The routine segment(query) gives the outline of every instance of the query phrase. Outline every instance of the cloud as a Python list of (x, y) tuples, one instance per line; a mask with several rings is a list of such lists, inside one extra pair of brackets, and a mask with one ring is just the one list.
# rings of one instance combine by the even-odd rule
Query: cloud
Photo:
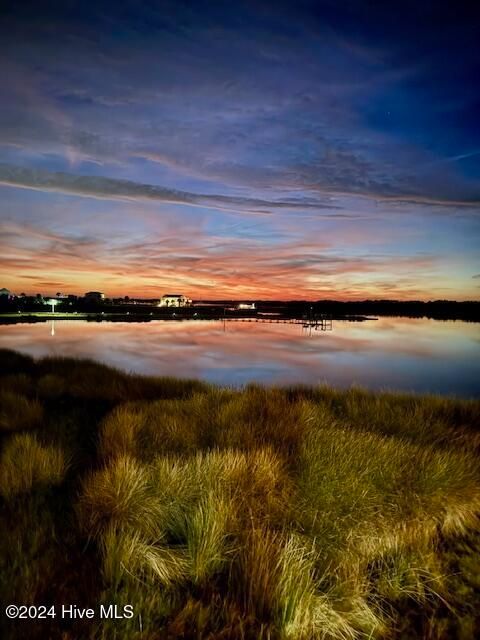
[[(32, 277), (32, 282), (66, 282), (70, 290), (99, 288), (120, 293), (140, 291), (155, 296), (159, 289), (183, 287), (190, 295), (326, 296), (417, 295), (441, 294), (448, 289), (467, 296), (476, 285), (467, 274), (478, 272), (474, 249), (480, 212), (478, 90), (473, 71), (478, 38), (473, 21), (439, 7), (407, 0), (408, 9), (400, 16), (379, 4), (373, 11), (357, 0), (345, 4), (326, 1), (236, 3), (234, 11), (224, 3), (163, 2), (161, 9), (145, 2), (62, 3), (55, 0), (47, 4), (28, 1), (26, 11), (13, 3), (0, 25), (4, 57), (0, 87), (0, 182), (3, 186), (0, 218), (15, 221), (19, 231), (4, 229), (0, 242), (0, 269), (15, 291), (15, 278)], [(445, 58), (445, 41), (458, 44)], [(442, 250), (440, 265), (431, 257)]]
[(84, 176), (61, 172), (52, 172), (0, 163), (0, 185), (43, 191), (56, 192), (86, 197), (114, 200), (141, 200), (231, 210), (266, 215), (270, 215), (268, 209), (336, 209), (336, 205), (310, 202), (301, 199), (279, 200), (268, 200), (246, 197), (215, 194), (200, 194), (172, 189), (160, 186), (100, 176)]
[(233, 237), (216, 237), (200, 233), (192, 235), (179, 233), (173, 236), (160, 235), (141, 241), (125, 241), (113, 245), (106, 238), (88, 239), (26, 226), (13, 226), (8, 223), (0, 226), (0, 272), (16, 275), (4, 284), (13, 290), (23, 290), (26, 280), (30, 281), (29, 290), (40, 290), (55, 282), (55, 287), (66, 292), (77, 293), (94, 288), (105, 291), (109, 295), (139, 295), (155, 297), (168, 289), (178, 288), (197, 298), (233, 297), (296, 298), (313, 298), (332, 297), (344, 293), (342, 297), (359, 298), (394, 292), (396, 297), (427, 296), (429, 292), (429, 274), (439, 265), (439, 257), (430, 255), (390, 257), (381, 254), (353, 255), (348, 251), (341, 252), (330, 242), (312, 238), (286, 240), (274, 247), (258, 240)]
[[(473, 83), (464, 81), (460, 91), (452, 91), (448, 81), (443, 85), (436, 69), (455, 70), (454, 77), (459, 83), (463, 77), (456, 69), (470, 67), (472, 58), (456, 47), (447, 60), (430, 42), (432, 30), (423, 33), (416, 20), (400, 21), (398, 27), (414, 33), (411, 38), (399, 38), (389, 13), (379, 6), (371, 13), (355, 2), (337, 11), (326, 3), (306, 3), (294, 10), (288, 3), (239, 5), (230, 16), (215, 2), (206, 10), (172, 2), (159, 10), (139, 2), (134, 26), (127, 19), (128, 14), (96, 5), (79, 11), (77, 7), (58, 7), (38, 16), (33, 5), (27, 13), (9, 12), (1, 33), (9, 44), (5, 49), (2, 117), (0, 124), (0, 143), (19, 149), (18, 157), (8, 158), (12, 163), (33, 164), (31, 155), (57, 156), (55, 169), (64, 169), (60, 162), (62, 155), (68, 170), (82, 162), (110, 163), (111, 176), (121, 167), (121, 175), (135, 182), (156, 183), (159, 164), (185, 187), (184, 176), (206, 181), (218, 179), (245, 189), (303, 190), (316, 197), (358, 195), (379, 200), (454, 206), (479, 206), (480, 186), (473, 171), (463, 176), (461, 167), (434, 165), (440, 157), (471, 158), (475, 142), (457, 136), (468, 119), (462, 116), (465, 101), (471, 106)], [(176, 193), (133, 194), (131, 189), (123, 198), (142, 197), (178, 201)], [(457, 32), (457, 22), (435, 17), (440, 33)], [(413, 14), (425, 21), (429, 11), (412, 6)], [(460, 94), (455, 107), (442, 98)], [(475, 35), (466, 27), (462, 43)], [(161, 184), (178, 184), (160, 177)], [(111, 37), (117, 31), (123, 38)]]
[(288, 210), (311, 211), (315, 218), (351, 219), (358, 218), (358, 214), (342, 212), (339, 203), (325, 202), (325, 198), (332, 197), (338, 198), (356, 196), (375, 200), (381, 202), (445, 206), (454, 206), (478, 209), (476, 201), (462, 200), (444, 200), (421, 196), (405, 195), (385, 195), (378, 192), (348, 192), (325, 188), (319, 190), (319, 195), (324, 199), (318, 201), (305, 194), (300, 198), (280, 199), (268, 199), (217, 194), (202, 194), (168, 188), (161, 186), (101, 176), (79, 175), (35, 169), (0, 162), (0, 185), (40, 191), (60, 193), (90, 198), (126, 201), (146, 201), (207, 208), (264, 216), (270, 216), (274, 210)]

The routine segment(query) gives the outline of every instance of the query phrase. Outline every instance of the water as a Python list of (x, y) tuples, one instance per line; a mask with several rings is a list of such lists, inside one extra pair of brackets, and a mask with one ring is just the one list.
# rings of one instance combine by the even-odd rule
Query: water
[(304, 330), (300, 325), (223, 322), (219, 321), (153, 321), (149, 323), (123, 323), (68, 321), (0, 326), (0, 347), (15, 349), (37, 357), (48, 355), (91, 357), (125, 370), (145, 374), (202, 378), (220, 384), (239, 385), (254, 381), (270, 384), (297, 383), (317, 384), (325, 383), (344, 388), (356, 384), (372, 389), (387, 389), (452, 394), (464, 397), (478, 397), (480, 393), (480, 324), (399, 318), (380, 318), (374, 321), (359, 322), (333, 321), (333, 331), (324, 332)]

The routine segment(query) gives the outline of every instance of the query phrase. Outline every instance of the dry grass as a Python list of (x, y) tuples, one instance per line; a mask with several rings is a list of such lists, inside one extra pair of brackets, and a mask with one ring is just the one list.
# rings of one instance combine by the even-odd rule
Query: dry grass
[(85, 480), (78, 507), (80, 522), (83, 528), (91, 535), (98, 536), (106, 529), (112, 526), (118, 530), (140, 532), (155, 536), (159, 530), (162, 515), (159, 504), (152, 489), (148, 471), (134, 460), (126, 456), (117, 458), (109, 465), (91, 475)]
[(28, 396), (32, 394), (34, 389), (34, 382), (30, 376), (24, 373), (13, 373), (9, 375), (5, 375), (0, 378), (1, 387), (2, 391), (7, 391), (24, 395), (24, 396)]
[(58, 398), (65, 394), (67, 388), (64, 379), (58, 375), (54, 374), (45, 374), (37, 381), (37, 388), (39, 396), (49, 399), (53, 399)]
[(186, 554), (182, 549), (176, 550), (160, 543), (147, 543), (139, 532), (129, 533), (125, 531), (120, 531), (115, 527), (109, 527), (105, 532), (102, 538), (103, 562), (103, 574), (107, 584), (117, 588), (126, 577), (157, 583), (165, 587), (181, 583), (186, 579), (188, 567)]
[(27, 493), (37, 486), (43, 487), (61, 484), (69, 466), (62, 450), (54, 446), (41, 445), (33, 434), (15, 434), (9, 438), (3, 449), (0, 459), (0, 494), (5, 498), (11, 498), (19, 494)]
[(209, 386), (197, 380), (182, 380), (169, 377), (151, 378), (132, 375), (92, 360), (78, 360), (67, 358), (56, 357), (42, 359), (38, 364), (39, 373), (43, 376), (50, 375), (59, 376), (63, 381), (64, 392), (68, 395), (86, 399), (107, 401), (113, 403), (122, 401), (142, 399), (187, 397), (196, 392), (202, 392), (207, 390)]
[(194, 510), (189, 516), (186, 523), (186, 545), (188, 554), (190, 574), (193, 584), (203, 583), (222, 568), (226, 562), (228, 546), (228, 531), (227, 527), (232, 508), (226, 500), (210, 492), (200, 499)]
[(0, 431), (17, 431), (37, 428), (43, 420), (43, 407), (37, 400), (29, 398), (20, 393), (2, 389), (0, 392)]
[[(218, 389), (197, 382), (134, 377), (94, 363), (57, 359), (35, 362), (13, 358), (0, 386), (9, 410), (2, 413), (3, 430), (43, 426), (41, 440), (32, 434), (4, 435), (1, 445), (0, 492), (18, 523), (28, 522), (37, 508), (35, 488), (62, 483), (67, 465), (59, 443), (66, 441), (62, 429), (76, 427), (68, 439), (76, 454), (75, 480), (65, 488), (64, 509), (70, 509), (71, 549), (93, 554), (98, 570), (93, 580), (98, 597), (119, 604), (132, 604), (142, 617), (143, 636), (246, 640), (253, 639), (346, 640), (393, 637), (397, 628), (407, 637), (440, 639), (445, 628), (457, 630), (465, 636), (476, 627), (473, 603), (465, 614), (462, 596), (480, 604), (475, 576), (480, 568), (476, 544), (463, 542), (480, 531), (479, 403), (438, 398), (314, 388), (266, 389), (253, 384), (242, 390)], [(136, 637), (138, 621), (124, 621), (77, 629), (80, 638)], [(22, 567), (16, 585), (32, 585), (30, 569), (18, 557), (4, 575), (14, 576), (14, 567)], [(32, 564), (37, 549), (50, 544), (45, 536), (27, 556)], [(32, 497), (28, 508), (12, 498), (22, 494)], [(54, 422), (53, 407), (64, 412), (64, 421)], [(30, 592), (41, 594), (39, 571)], [(62, 523), (51, 503), (49, 521)], [(84, 415), (91, 415), (92, 425), (86, 425)], [(4, 527), (4, 540), (9, 540), (8, 527)]]

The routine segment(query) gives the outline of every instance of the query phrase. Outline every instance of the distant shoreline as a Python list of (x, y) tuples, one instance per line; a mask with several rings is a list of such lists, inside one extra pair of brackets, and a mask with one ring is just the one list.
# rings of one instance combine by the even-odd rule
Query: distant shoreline
[(473, 301), (461, 302), (442, 300), (425, 302), (419, 301), (406, 302), (383, 300), (369, 300), (353, 302), (346, 302), (322, 300), (316, 302), (300, 301), (273, 301), (251, 300), (248, 308), (242, 308), (242, 301), (221, 300), (209, 301), (198, 301), (191, 305), (182, 307), (159, 306), (152, 301), (130, 299), (129, 301), (106, 301), (93, 302), (83, 298), (64, 301), (52, 312), (49, 306), (32, 302), (0, 301), (0, 324), (44, 321), (48, 319), (130, 321), (143, 322), (153, 320), (200, 320), (275, 318), (281, 320), (309, 320), (321, 317), (336, 320), (363, 321), (382, 316), (387, 317), (402, 317), (444, 320), (460, 320), (470, 322), (480, 322), (480, 302)]
[[(284, 317), (265, 317), (254, 315), (225, 316), (221, 315), (196, 316), (181, 314), (162, 314), (108, 313), (91, 312), (87, 313), (62, 313), (40, 312), (34, 314), (30, 313), (0, 314), (0, 325), (20, 324), (25, 323), (31, 324), (48, 322), (53, 320), (62, 321), (115, 322), (123, 322), (142, 323), (154, 321), (227, 321), (237, 321), (267, 323), (283, 323), (308, 321), (308, 319)], [(376, 317), (346, 315), (344, 316), (329, 316), (328, 320), (359, 322), (378, 320)]]

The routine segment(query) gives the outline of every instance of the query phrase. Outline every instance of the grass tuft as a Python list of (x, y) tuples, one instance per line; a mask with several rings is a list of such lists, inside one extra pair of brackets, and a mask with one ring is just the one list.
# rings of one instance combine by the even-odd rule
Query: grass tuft
[(201, 499), (188, 519), (186, 529), (186, 544), (188, 552), (191, 578), (194, 583), (200, 583), (204, 582), (223, 567), (226, 561), (228, 552), (228, 546), (227, 526), (231, 509), (230, 505), (210, 491)]
[(37, 400), (31, 399), (20, 393), (7, 390), (0, 390), (0, 431), (17, 431), (37, 428), (43, 420), (43, 407)]
[(102, 469), (93, 473), (84, 481), (78, 507), (79, 517), (81, 526), (89, 535), (98, 536), (109, 526), (113, 526), (120, 530), (138, 531), (150, 535), (155, 535), (158, 530), (162, 514), (159, 504), (152, 490), (149, 480), (149, 473), (147, 469), (128, 456), (123, 456), (115, 459)]
[(29, 492), (38, 487), (46, 487), (61, 484), (65, 476), (68, 467), (68, 463), (62, 450), (54, 446), (41, 445), (33, 434), (15, 434), (9, 438), (3, 449), (0, 459), (0, 494), (5, 498), (11, 498), (17, 495)]
[(144, 540), (139, 532), (131, 533), (119, 530), (115, 527), (109, 527), (102, 536), (103, 572), (105, 579), (109, 585), (117, 589), (122, 580), (133, 578), (137, 580), (151, 580), (158, 581), (164, 588), (184, 581), (187, 575), (188, 564), (185, 551), (181, 549), (176, 550), (166, 545), (149, 543)]

